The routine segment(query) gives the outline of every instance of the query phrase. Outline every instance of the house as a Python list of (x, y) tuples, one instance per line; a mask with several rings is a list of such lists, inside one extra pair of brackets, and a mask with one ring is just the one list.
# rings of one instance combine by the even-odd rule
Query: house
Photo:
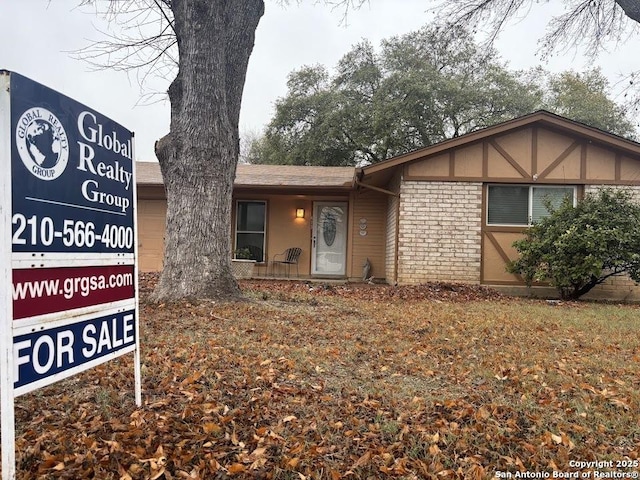
[[(384, 278), (387, 195), (373, 190), (355, 189), (353, 183), (355, 167), (317, 167), (262, 165), (238, 165), (234, 187), (233, 202), (232, 237), (234, 250), (250, 246), (258, 262), (256, 272), (261, 275), (272, 274), (280, 276), (286, 272), (269, 263), (275, 256), (290, 247), (302, 248), (298, 269), (301, 277), (315, 276), (341, 278), (361, 278), (363, 265), (368, 257), (373, 267), (371, 274)], [(138, 162), (136, 166), (138, 195), (139, 266), (142, 271), (161, 270), (166, 202), (158, 163)]]
[[(506, 263), (517, 256), (512, 244), (532, 222), (546, 213), (542, 199), (547, 198), (560, 199), (569, 194), (576, 200), (602, 186), (631, 188), (640, 202), (640, 144), (544, 111), (540, 111), (375, 164), (359, 168), (247, 165), (239, 165), (234, 191), (234, 213), (232, 237), (235, 247), (250, 244), (262, 245), (263, 274), (267, 272), (268, 260), (289, 246), (301, 246), (300, 276), (361, 279), (363, 263), (369, 258), (372, 277), (394, 284), (409, 284), (430, 281), (462, 282), (507, 287), (514, 291), (524, 291), (522, 278), (506, 271)], [(139, 208), (140, 269), (156, 270), (161, 268), (165, 204), (161, 178), (157, 164), (137, 163)], [(615, 277), (607, 284), (599, 286), (592, 296), (640, 300), (640, 288), (627, 278)]]

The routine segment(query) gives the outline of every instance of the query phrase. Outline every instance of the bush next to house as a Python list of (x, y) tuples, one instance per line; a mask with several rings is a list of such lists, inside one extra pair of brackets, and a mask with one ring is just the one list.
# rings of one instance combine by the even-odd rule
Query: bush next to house
[(597, 193), (588, 195), (574, 207), (572, 200), (566, 199), (557, 209), (548, 204), (550, 214), (527, 230), (524, 238), (513, 243), (521, 257), (510, 264), (507, 269), (512, 273), (520, 274), (528, 286), (536, 282), (548, 283), (557, 288), (562, 299), (577, 299), (612, 276), (626, 274), (636, 282), (640, 284), (640, 205), (634, 202), (629, 191), (623, 190), (601, 189)]

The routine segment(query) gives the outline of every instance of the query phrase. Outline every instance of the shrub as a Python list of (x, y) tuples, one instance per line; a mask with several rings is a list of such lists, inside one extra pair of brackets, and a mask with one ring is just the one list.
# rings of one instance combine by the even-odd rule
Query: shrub
[(556, 287), (562, 299), (577, 299), (608, 278), (617, 275), (628, 274), (636, 283), (640, 282), (640, 205), (634, 202), (629, 191), (623, 190), (602, 189), (595, 194), (588, 195), (574, 207), (570, 199), (566, 199), (557, 209), (547, 204), (550, 215), (528, 229), (523, 239), (513, 242), (521, 257), (507, 267), (508, 271), (522, 275), (527, 285), (537, 282), (546, 282)]

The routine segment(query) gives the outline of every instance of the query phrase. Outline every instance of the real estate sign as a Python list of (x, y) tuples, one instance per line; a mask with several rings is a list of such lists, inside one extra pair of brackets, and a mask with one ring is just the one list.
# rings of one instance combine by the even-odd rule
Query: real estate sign
[(0, 162), (3, 172), (0, 182), (0, 270), (0, 292), (3, 324), (0, 336), (0, 353), (3, 479), (15, 477), (13, 398), (130, 352), (135, 354), (136, 403), (140, 404), (139, 337), (138, 333), (137, 300), (134, 146), (133, 133), (92, 109), (40, 84), (13, 72), (0, 71)]

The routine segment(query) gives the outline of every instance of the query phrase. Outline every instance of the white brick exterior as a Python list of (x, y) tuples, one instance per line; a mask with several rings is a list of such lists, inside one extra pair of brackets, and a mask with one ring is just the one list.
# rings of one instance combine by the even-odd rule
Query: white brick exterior
[(604, 189), (625, 190), (631, 192), (633, 198), (636, 202), (640, 203), (640, 186), (612, 185), (585, 185), (585, 196), (588, 195), (597, 193), (599, 189), (606, 188)]
[(480, 283), (481, 247), (482, 182), (449, 182), (403, 181), (401, 185), (400, 206), (400, 222), (398, 236), (398, 284), (407, 284), (438, 281)]
[[(385, 262), (386, 283), (395, 283), (396, 275), (396, 260), (395, 256), (396, 250), (396, 233), (398, 221), (398, 206), (401, 199), (397, 196), (389, 196), (388, 199), (386, 223), (386, 239)], [(401, 176), (398, 172), (388, 187), (392, 192), (399, 193), (400, 191)]]

